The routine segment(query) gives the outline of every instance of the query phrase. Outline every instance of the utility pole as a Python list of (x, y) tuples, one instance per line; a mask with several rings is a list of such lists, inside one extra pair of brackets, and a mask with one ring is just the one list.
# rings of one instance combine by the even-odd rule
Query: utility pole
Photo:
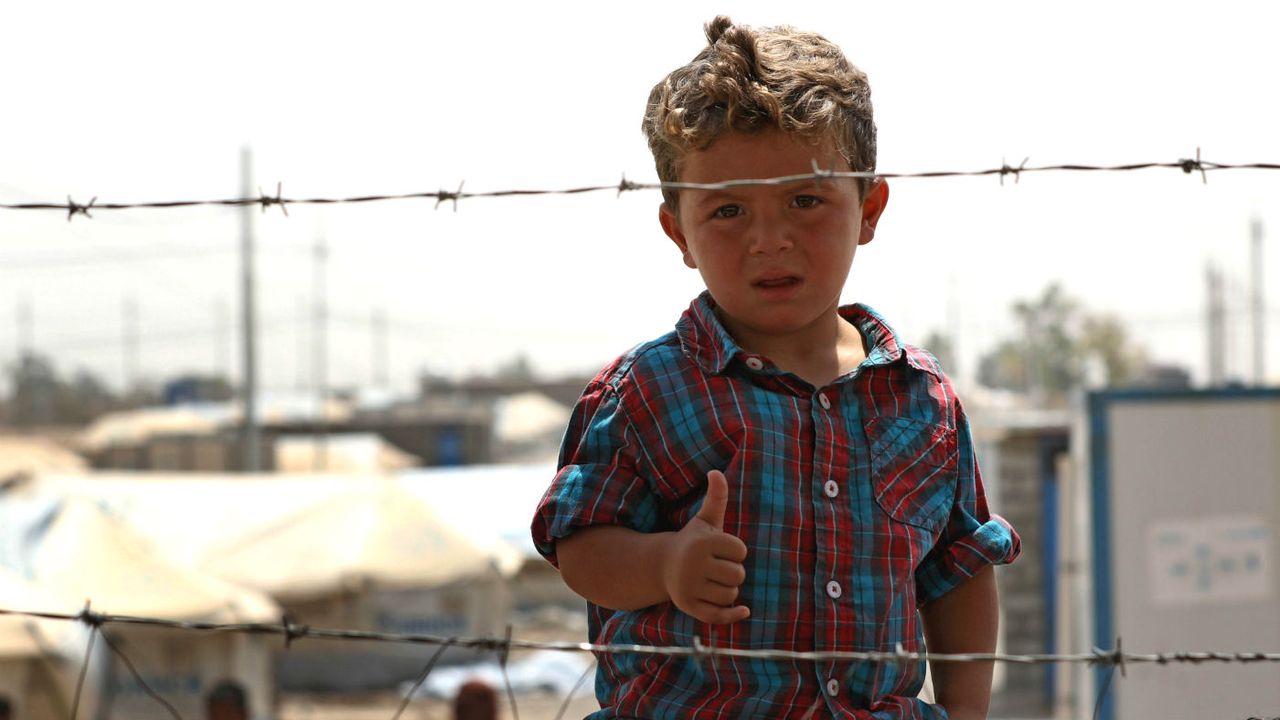
[(1207, 338), (1208, 382), (1211, 387), (1219, 386), (1225, 381), (1226, 367), (1226, 338), (1223, 277), (1219, 268), (1211, 260), (1206, 269), (1207, 293), (1207, 312), (1206, 316)]
[(379, 308), (374, 310), (372, 317), (373, 355), (372, 359), (373, 377), (373, 384), (375, 388), (385, 388), (389, 386), (389, 349), (388, 322), (385, 309)]
[(327, 373), (327, 280), (328, 247), (322, 234), (317, 236), (314, 248), (313, 287), (314, 296), (313, 337), (313, 367), (316, 397), (318, 401), (319, 408), (315, 456), (315, 469), (322, 472), (328, 469), (328, 438), (327, 405), (328, 386)]
[(1252, 314), (1253, 383), (1261, 387), (1265, 382), (1265, 338), (1266, 314), (1264, 290), (1263, 243), (1263, 227), (1261, 219), (1255, 215), (1251, 223)]
[(140, 346), (139, 315), (136, 297), (128, 294), (124, 299), (122, 310), (123, 341), (122, 345), (123, 351), (122, 366), (123, 376), (122, 391), (127, 398), (138, 385)]
[(231, 382), (230, 368), (230, 356), (228, 339), (230, 334), (229, 316), (225, 300), (221, 298), (215, 298), (214, 303), (214, 364), (213, 368), (215, 377)]
[(312, 310), (305, 296), (297, 295), (295, 305), (296, 315), (295, 330), (296, 350), (295, 355), (296, 363), (294, 388), (299, 397), (304, 397), (309, 385), (309, 375), (306, 363), (310, 348), (306, 330), (309, 318), (312, 314)]
[(23, 297), (19, 302), (17, 310), (18, 348), (18, 360), (20, 361), (34, 352), (34, 320), (32, 306), (29, 297)]
[[(243, 472), (257, 472), (260, 468), (260, 431), (258, 423), (257, 395), (256, 318), (255, 304), (253, 222), (252, 205), (241, 205), (241, 281), (243, 376), (242, 399), (243, 410), (241, 443), (242, 457), (241, 464)], [(248, 198), (252, 196), (251, 150), (245, 146), (241, 152), (241, 197)]]

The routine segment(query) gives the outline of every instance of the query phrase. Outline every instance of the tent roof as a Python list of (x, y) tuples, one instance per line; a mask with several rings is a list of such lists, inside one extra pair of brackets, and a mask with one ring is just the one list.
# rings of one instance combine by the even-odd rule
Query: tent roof
[[(38, 637), (40, 621), (29, 617), (17, 615), (0, 615), (0, 658), (11, 657), (33, 657), (43, 654), (43, 649)], [(0, 566), (0, 608), (18, 611), (44, 611), (49, 609), (51, 601), (36, 588), (12, 572)]]
[(86, 467), (86, 463), (81, 457), (50, 439), (44, 437), (34, 436), (2, 435), (0, 439), (0, 480), (21, 474), (32, 474), (51, 471), (83, 471)]
[[(10, 569), (22, 574), (41, 591), (43, 609), (69, 613), (79, 612), (88, 600), (95, 611), (183, 620), (201, 619), (216, 622), (248, 622), (279, 618), (279, 608), (266, 596), (177, 565), (162, 557), (144, 536), (94, 503), (72, 499), (36, 502), (35, 512), (27, 512), (27, 523), (5, 522), (5, 528), (21, 540), (7, 543), (7, 551), (0, 558)], [(6, 503), (7, 519), (22, 519), (21, 507)]]
[(321, 499), (228, 546), (210, 552), (203, 567), (213, 574), (284, 598), (322, 595), (336, 588), (358, 587), (367, 583), (401, 587), (436, 586), (495, 572), (488, 554), (444, 522), (427, 504), (404, 489), (394, 479), (383, 479)]
[(309, 435), (282, 435), (275, 440), (276, 462), (276, 471), (283, 473), (316, 472), (320, 469), (319, 459), (323, 458), (323, 471), (329, 473), (370, 473), (399, 471), (422, 464), (422, 459), (395, 447), (375, 433), (340, 433), (325, 436)]

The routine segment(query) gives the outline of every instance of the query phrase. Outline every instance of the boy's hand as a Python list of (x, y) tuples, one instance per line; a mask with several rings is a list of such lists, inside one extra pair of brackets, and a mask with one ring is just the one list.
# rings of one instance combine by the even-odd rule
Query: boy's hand
[(679, 609), (701, 621), (716, 624), (734, 623), (750, 616), (748, 607), (734, 604), (745, 575), (744, 562), (748, 547), (738, 538), (723, 532), (724, 516), (728, 498), (727, 480), (720, 470), (712, 470), (707, 473), (708, 487), (706, 497), (698, 513), (672, 537), (663, 571), (663, 580), (671, 600)]

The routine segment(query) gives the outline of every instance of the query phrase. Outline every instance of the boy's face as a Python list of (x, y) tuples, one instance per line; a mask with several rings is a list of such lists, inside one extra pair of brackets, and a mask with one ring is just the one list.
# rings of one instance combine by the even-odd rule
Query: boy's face
[[(858, 246), (870, 242), (889, 193), (883, 181), (868, 185), (865, 201), (854, 179), (826, 179), (773, 186), (758, 185), (719, 190), (681, 190), (678, 214), (664, 204), (659, 212), (662, 226), (681, 251), (686, 265), (698, 270), (717, 305), (727, 330), (744, 346), (790, 337), (825, 326), (836, 314), (841, 293)], [(730, 133), (703, 150), (690, 152), (683, 160), (679, 181), (705, 183), (811, 174), (814, 166), (841, 169), (846, 167), (830, 139), (816, 147), (777, 130), (748, 134)]]

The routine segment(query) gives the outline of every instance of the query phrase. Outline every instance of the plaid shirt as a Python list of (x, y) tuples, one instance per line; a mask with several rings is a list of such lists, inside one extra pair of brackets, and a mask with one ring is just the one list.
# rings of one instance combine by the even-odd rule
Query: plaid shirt
[[(987, 565), (1011, 562), (1021, 549), (1018, 536), (1003, 518), (988, 513), (966, 418), (952, 387), (931, 355), (902, 343), (881, 317), (863, 305), (841, 307), (841, 316), (860, 330), (869, 352), (860, 367), (819, 389), (737, 346), (715, 316), (711, 297), (704, 292), (683, 315), (673, 332), (632, 350), (607, 367), (587, 386), (573, 413), (561, 451), (560, 468), (537, 510), (531, 530), (539, 551), (556, 564), (555, 542), (580, 527), (612, 523), (644, 532), (676, 531), (695, 515), (705, 494), (707, 470), (723, 469), (730, 489), (724, 528), (749, 546), (739, 601), (752, 609), (749, 619), (715, 627), (696, 620), (668, 602), (633, 611), (614, 611), (589, 603), (589, 632), (592, 643), (692, 646), (695, 640), (720, 647), (814, 651), (921, 651), (924, 639), (918, 607), (952, 589)], [(800, 716), (816, 704), (826, 706), (816, 717), (942, 718), (945, 712), (916, 698), (924, 679), (924, 664), (839, 663), (718, 657), (712, 661), (644, 654), (600, 653), (595, 690), (603, 708), (590, 717), (723, 718)]]

